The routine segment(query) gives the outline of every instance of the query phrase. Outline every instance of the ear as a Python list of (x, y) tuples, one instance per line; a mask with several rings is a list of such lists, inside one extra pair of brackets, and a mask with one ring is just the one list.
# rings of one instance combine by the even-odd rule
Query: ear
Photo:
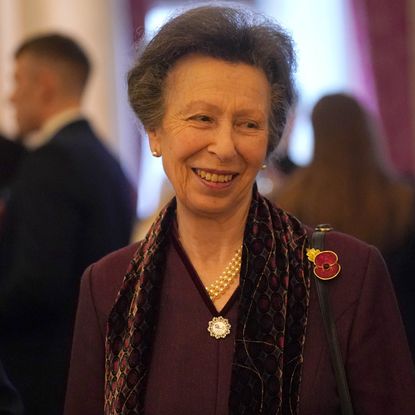
[(59, 90), (59, 82), (57, 74), (49, 68), (43, 66), (39, 68), (38, 78), (38, 82), (43, 99), (48, 102), (54, 100), (56, 95)]
[(160, 132), (158, 128), (154, 128), (146, 130), (148, 136), (150, 149), (151, 149), (151, 152), (156, 152), (157, 154), (161, 154), (161, 147)]

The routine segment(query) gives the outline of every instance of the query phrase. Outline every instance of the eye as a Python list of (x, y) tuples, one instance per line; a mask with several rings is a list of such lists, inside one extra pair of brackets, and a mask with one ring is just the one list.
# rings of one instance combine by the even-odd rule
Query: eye
[(246, 128), (251, 129), (257, 129), (259, 128), (259, 124), (256, 122), (252, 121), (249, 121), (245, 122), (245, 124)]
[(236, 123), (236, 125), (237, 127), (242, 129), (249, 130), (257, 130), (261, 129), (261, 125), (259, 122), (252, 120), (241, 120)]
[(198, 114), (190, 117), (189, 120), (198, 121), (202, 122), (203, 123), (209, 123), (213, 122), (213, 118), (207, 115), (203, 114)]

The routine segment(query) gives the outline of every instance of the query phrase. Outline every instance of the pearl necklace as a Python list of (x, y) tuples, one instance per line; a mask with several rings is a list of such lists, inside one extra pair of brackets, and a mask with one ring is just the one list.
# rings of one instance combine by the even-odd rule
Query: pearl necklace
[(209, 286), (205, 287), (212, 301), (214, 301), (222, 295), (230, 286), (233, 283), (237, 276), (239, 276), (241, 267), (242, 245), (236, 252), (234, 256), (229, 263), (225, 268), (221, 275), (212, 283)]

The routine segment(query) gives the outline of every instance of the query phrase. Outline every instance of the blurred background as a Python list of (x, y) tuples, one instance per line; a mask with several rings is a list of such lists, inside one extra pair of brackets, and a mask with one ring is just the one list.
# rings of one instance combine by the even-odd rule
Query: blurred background
[[(415, 105), (415, 0), (251, 0), (237, 3), (246, 5), (274, 18), (291, 34), (295, 42), (298, 56), (297, 80), (299, 100), (279, 150), (297, 165), (307, 165), (313, 154), (312, 134), (309, 120), (311, 108), (322, 95), (335, 92), (345, 92), (355, 95), (379, 120), (383, 130), (383, 145), (390, 163), (398, 172), (408, 176), (413, 175), (415, 168), (414, 123), (412, 115)], [(160, 159), (151, 157), (147, 142), (128, 104), (126, 88), (126, 73), (134, 60), (140, 38), (150, 39), (159, 26), (176, 11), (200, 3), (165, 0), (0, 0), (0, 131), (13, 138), (15, 132), (14, 114), (8, 101), (13, 82), (13, 54), (16, 47), (26, 36), (55, 30), (70, 35), (80, 42), (90, 55), (94, 68), (84, 104), (85, 111), (111, 151), (118, 156), (126, 173), (138, 189), (138, 217), (144, 221), (160, 205), (163, 176)], [(259, 182), (264, 193), (272, 192), (273, 182), (264, 175)]]

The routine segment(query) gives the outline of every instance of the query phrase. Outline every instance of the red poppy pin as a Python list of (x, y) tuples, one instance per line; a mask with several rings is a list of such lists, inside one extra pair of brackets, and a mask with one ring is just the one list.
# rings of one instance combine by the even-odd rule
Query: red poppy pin
[(332, 251), (321, 251), (317, 249), (312, 248), (307, 250), (307, 256), (310, 261), (314, 263), (314, 267), (313, 271), (316, 276), (317, 277), (322, 280), (329, 280), (334, 278), (340, 273), (341, 267), (338, 261), (338, 257), (336, 253)]

